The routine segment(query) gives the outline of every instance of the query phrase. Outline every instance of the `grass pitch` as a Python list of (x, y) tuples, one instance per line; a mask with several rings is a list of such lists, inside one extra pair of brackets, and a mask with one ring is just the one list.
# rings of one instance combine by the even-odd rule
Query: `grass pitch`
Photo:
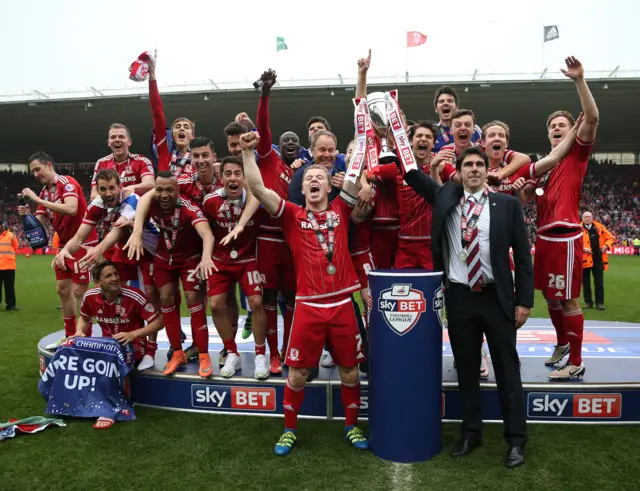
[[(640, 428), (630, 426), (529, 425), (530, 440), (527, 449), (527, 465), (508, 471), (503, 465), (506, 448), (501, 436), (502, 425), (486, 425), (483, 447), (464, 459), (452, 460), (447, 453), (458, 436), (458, 424), (444, 425), (442, 454), (427, 463), (407, 465), (390, 463), (350, 448), (342, 438), (342, 422), (300, 420), (296, 450), (286, 458), (273, 457), (272, 449), (283, 428), (283, 419), (180, 413), (138, 407), (136, 422), (117, 424), (105, 433), (94, 430), (88, 420), (67, 420), (67, 427), (51, 429), (35, 435), (19, 436), (0, 443), (0, 490), (138, 490), (157, 489), (341, 491), (356, 490), (546, 490), (555, 488), (565, 490), (640, 490)], [(39, 339), (62, 326), (50, 257), (18, 258), (17, 284), (18, 312), (0, 311), (0, 421), (43, 414), (46, 405), (37, 390), (39, 369), (36, 344)], [(586, 319), (595, 319), (640, 322), (639, 282), (640, 276), (640, 259), (632, 257), (612, 257), (610, 270), (605, 274), (606, 312), (586, 310)], [(540, 296), (531, 317), (546, 317), (546, 309)]]

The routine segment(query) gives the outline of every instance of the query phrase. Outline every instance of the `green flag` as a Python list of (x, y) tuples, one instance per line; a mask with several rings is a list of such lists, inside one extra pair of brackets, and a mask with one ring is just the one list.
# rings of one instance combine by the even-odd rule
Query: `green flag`
[(276, 37), (276, 48), (277, 52), (281, 51), (282, 50), (287, 50), (288, 48), (286, 43), (284, 37)]

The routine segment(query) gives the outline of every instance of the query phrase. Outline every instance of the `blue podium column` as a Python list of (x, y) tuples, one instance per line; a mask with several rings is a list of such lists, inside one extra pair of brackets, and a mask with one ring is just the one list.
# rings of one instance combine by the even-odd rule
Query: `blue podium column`
[(429, 272), (417, 270), (374, 270), (369, 273), (371, 304), (369, 342), (369, 437), (371, 450), (377, 457), (396, 462), (417, 462), (429, 460), (441, 451), (442, 417), (442, 327), (441, 320), (443, 301), (441, 284), (443, 276), (441, 272)]

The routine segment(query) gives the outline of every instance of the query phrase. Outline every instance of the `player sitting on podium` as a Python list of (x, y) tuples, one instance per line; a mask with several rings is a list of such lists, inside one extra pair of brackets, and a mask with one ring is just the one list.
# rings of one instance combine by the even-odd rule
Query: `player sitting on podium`
[[(118, 268), (113, 262), (105, 261), (95, 266), (91, 272), (93, 280), (100, 286), (88, 290), (84, 295), (80, 309), (80, 318), (77, 325), (75, 336), (80, 337), (91, 335), (91, 320), (95, 318), (102, 331), (102, 337), (112, 337), (124, 345), (131, 343), (134, 350), (134, 363), (139, 363), (145, 355), (150, 354), (153, 358), (158, 345), (146, 338), (156, 333), (163, 328), (162, 318), (157, 310), (141, 290), (121, 284)], [(99, 418), (95, 425), (96, 429), (106, 429), (114, 424), (114, 420), (106, 418)]]
[(286, 356), (289, 372), (284, 394), (285, 431), (273, 449), (277, 455), (289, 455), (296, 440), (297, 419), (304, 397), (304, 385), (311, 369), (317, 367), (326, 341), (337, 365), (342, 383), (341, 396), (345, 412), (345, 437), (352, 446), (364, 450), (368, 449), (368, 441), (356, 425), (360, 401), (360, 387), (358, 363), (365, 360), (361, 350), (362, 343), (350, 295), (359, 289), (360, 285), (351, 260), (348, 247), (348, 227), (350, 215), (357, 200), (358, 178), (354, 182), (345, 180), (339, 197), (329, 203), (330, 182), (329, 173), (325, 167), (313, 164), (306, 167), (302, 182), (302, 190), (306, 199), (306, 208), (286, 201), (274, 191), (266, 188), (255, 160), (254, 151), (259, 140), (258, 132), (243, 134), (240, 140), (243, 155), (245, 176), (253, 194), (271, 215), (281, 219), (284, 236), (291, 249), (296, 271), (296, 309)]

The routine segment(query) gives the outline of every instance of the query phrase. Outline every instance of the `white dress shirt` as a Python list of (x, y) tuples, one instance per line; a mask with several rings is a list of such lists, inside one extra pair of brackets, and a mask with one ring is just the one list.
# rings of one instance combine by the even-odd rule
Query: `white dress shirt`
[[(449, 255), (448, 262), (448, 279), (453, 282), (469, 285), (467, 262), (459, 259), (458, 255), (463, 249), (461, 237), (462, 225), (462, 207), (459, 203), (449, 213), (446, 220), (446, 231), (448, 243), (448, 251)], [(477, 225), (480, 248), (480, 258), (483, 278), (485, 284), (494, 282), (494, 278), (490, 258), (490, 200), (488, 199), (485, 204), (480, 215)], [(477, 206), (484, 191), (483, 189), (472, 195)], [(465, 190), (464, 194), (465, 199), (464, 208), (467, 213), (469, 208), (469, 203), (468, 199), (471, 194)]]

